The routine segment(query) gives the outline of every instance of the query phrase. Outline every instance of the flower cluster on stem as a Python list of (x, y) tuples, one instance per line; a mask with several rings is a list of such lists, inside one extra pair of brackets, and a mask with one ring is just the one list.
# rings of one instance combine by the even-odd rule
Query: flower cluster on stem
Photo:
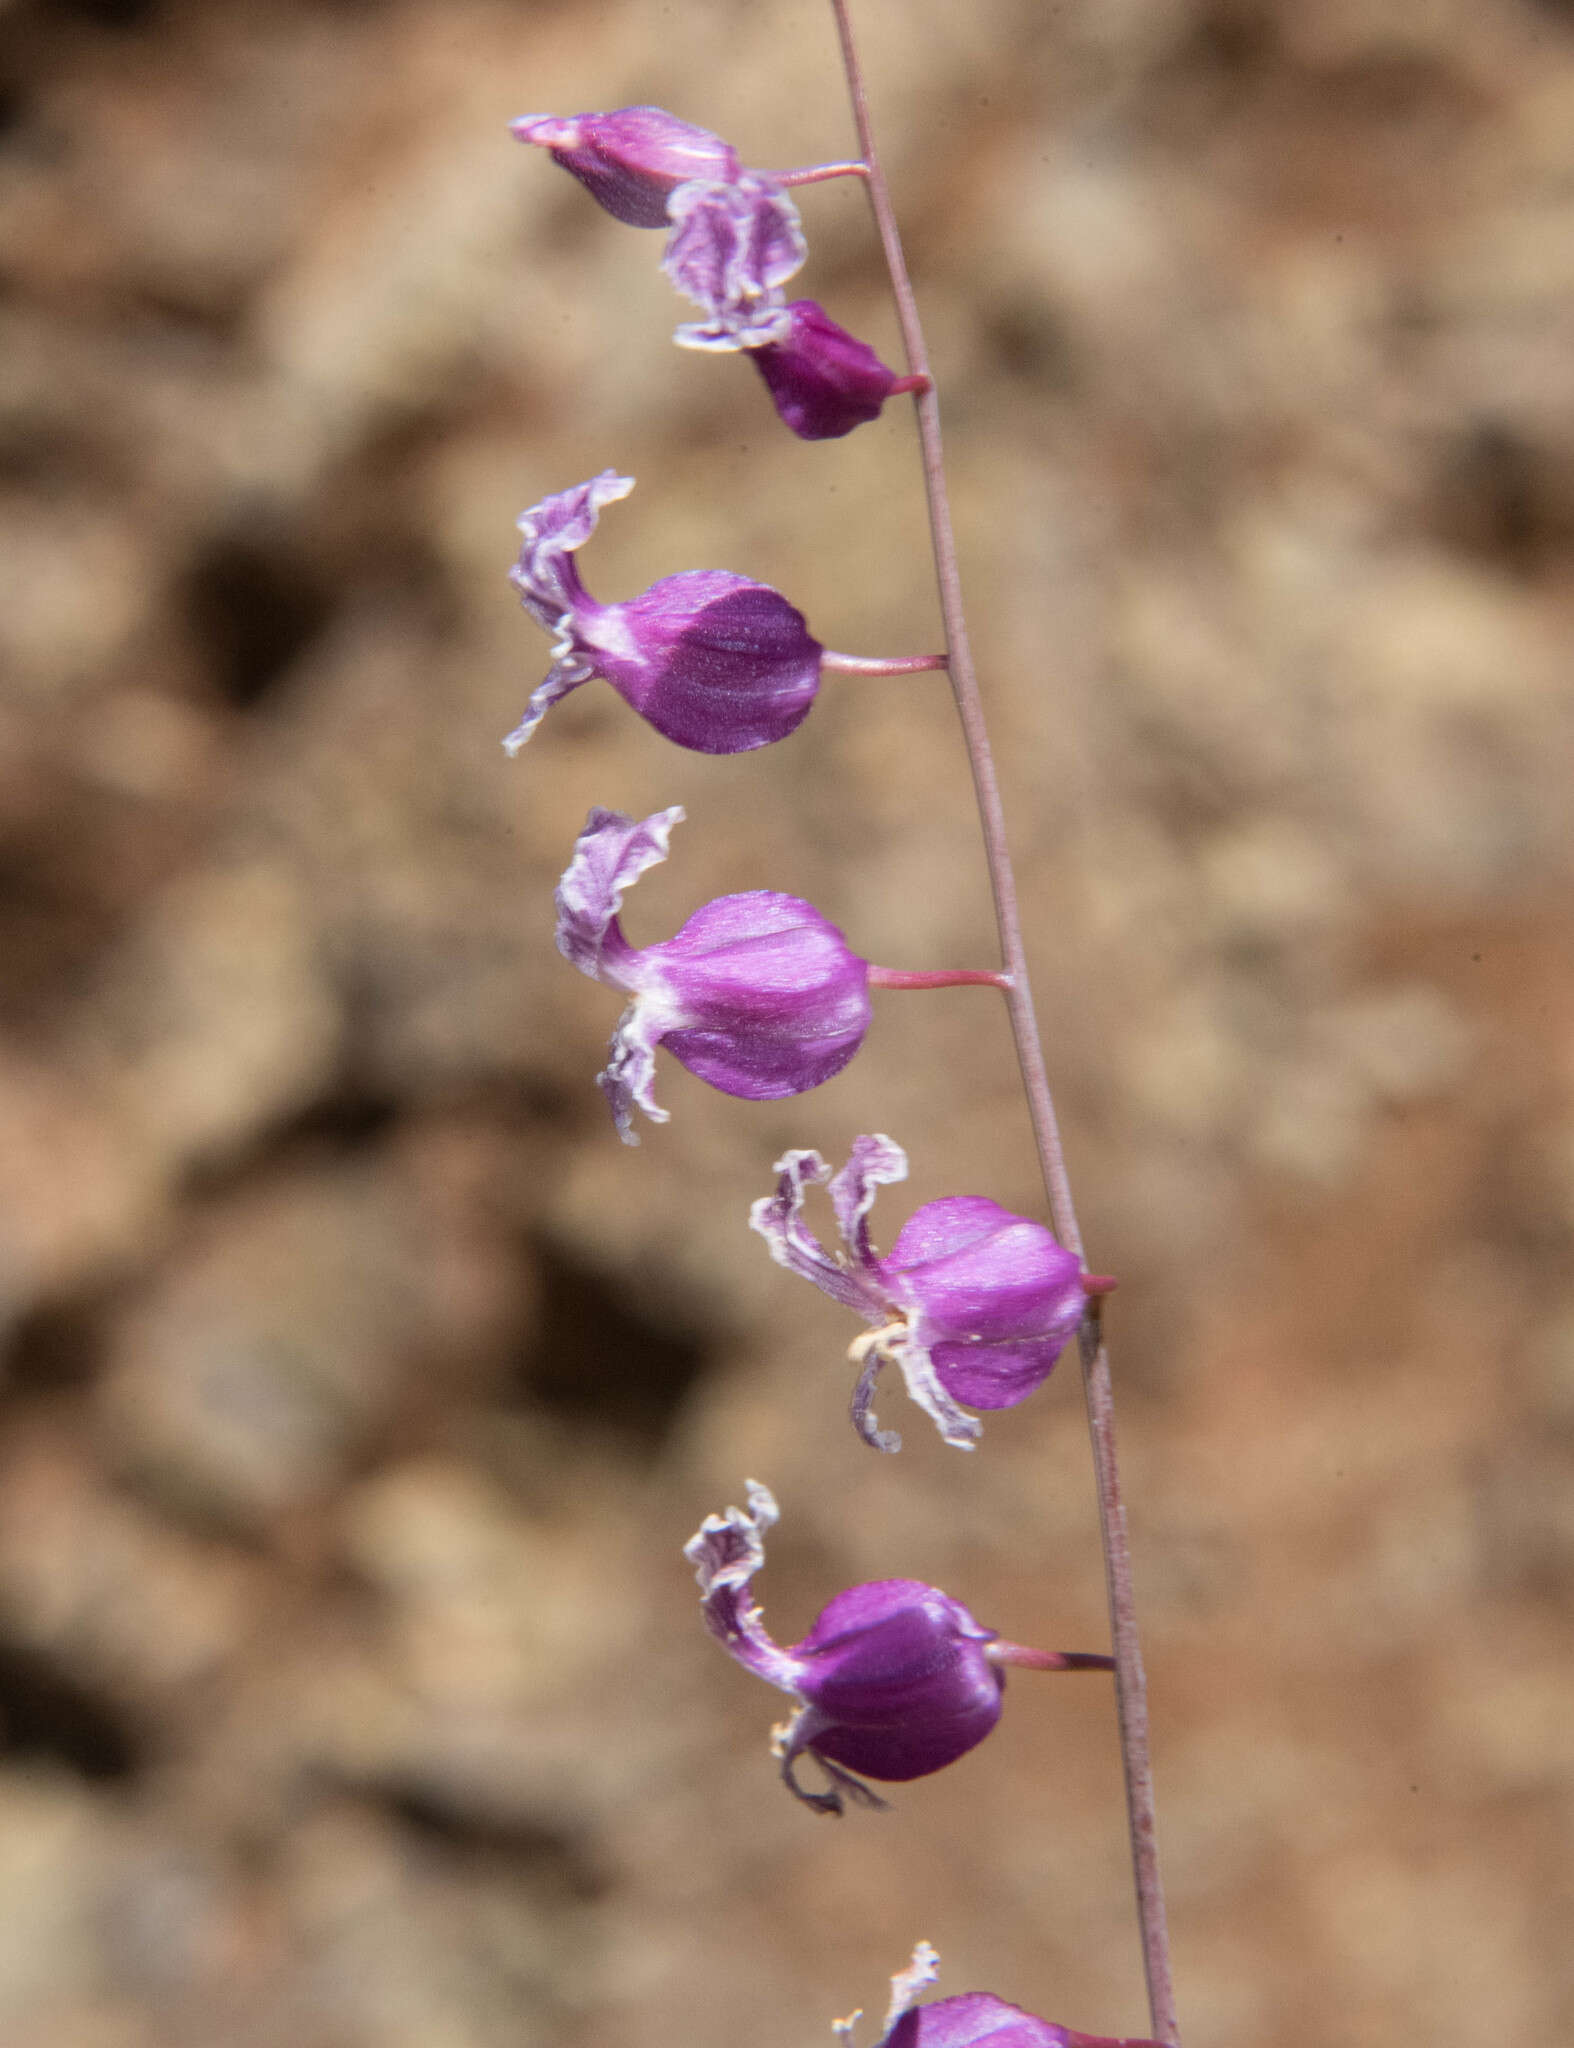
[[(1144, 1705), (1100, 1315), (1113, 1281), (1087, 1273), (1037, 1031), (999, 792), (967, 638), (940, 451), (938, 409), (896, 224), (872, 135), (846, 0), (831, 0), (859, 133), (860, 157), (775, 174), (748, 166), (731, 142), (655, 106), (520, 118), (512, 133), (546, 152), (620, 223), (663, 232), (662, 271), (699, 314), (676, 329), (681, 347), (752, 361), (782, 422), (804, 441), (838, 438), (875, 419), (894, 394), (914, 395), (946, 640), (943, 654), (849, 655), (827, 650), (780, 591), (725, 569), (685, 569), (620, 602), (597, 601), (576, 565), (603, 509), (634, 488), (616, 469), (542, 498), (522, 514), (513, 584), (526, 611), (552, 637), (551, 666), (504, 745), (517, 754), (556, 702), (599, 677), (666, 741), (707, 755), (744, 755), (791, 737), (807, 717), (827, 672), (890, 677), (947, 669), (972, 769), (1003, 954), (1000, 969), (904, 970), (871, 963), (813, 903), (773, 888), (705, 902), (671, 937), (636, 947), (622, 929), (625, 892), (668, 853), (678, 805), (642, 818), (593, 807), (556, 891), (556, 944), (572, 966), (628, 998), (599, 1081), (622, 1139), (634, 1143), (634, 1112), (666, 1122), (654, 1093), (658, 1048), (721, 1093), (753, 1102), (798, 1097), (838, 1074), (862, 1047), (873, 1017), (870, 991), (990, 985), (1005, 997), (1045, 1179), (1050, 1225), (1012, 1213), (984, 1194), (950, 1195), (917, 1208), (882, 1256), (869, 1230), (877, 1190), (906, 1178), (907, 1155), (889, 1136), (862, 1134), (835, 1174), (815, 1149), (789, 1149), (748, 1219), (776, 1260), (867, 1325), (851, 1345), (853, 1425), (862, 1442), (885, 1453), (901, 1446), (872, 1413), (879, 1372), (891, 1366), (949, 1446), (972, 1450), (982, 1429), (974, 1412), (1011, 1409), (1038, 1391), (1073, 1338), (1083, 1359), (1110, 1590), (1113, 1653), (1040, 1651), (1006, 1640), (948, 1592), (905, 1577), (863, 1582), (834, 1595), (799, 1642), (783, 1646), (768, 1633), (752, 1589), (778, 1509), (768, 1489), (750, 1481), (746, 1506), (707, 1516), (688, 1544), (707, 1628), (737, 1662), (794, 1703), (772, 1742), (788, 1790), (821, 1814), (883, 1803), (869, 1784), (919, 1780), (971, 1753), (998, 1724), (1008, 1669), (1115, 1671), (1138, 1902), (1155, 2035), (1177, 2042), (1153, 1833)], [(785, 296), (809, 252), (793, 190), (848, 175), (866, 183), (890, 275), (909, 366), (898, 374), (813, 299)], [(879, 2048), (1156, 2048), (1072, 2031), (983, 1992), (918, 2004), (935, 1971), (934, 1953), (922, 1944), (897, 1979)], [(807, 1221), (808, 1194), (824, 1186), (841, 1244), (828, 1250)], [(806, 1760), (825, 1782), (804, 1786)]]

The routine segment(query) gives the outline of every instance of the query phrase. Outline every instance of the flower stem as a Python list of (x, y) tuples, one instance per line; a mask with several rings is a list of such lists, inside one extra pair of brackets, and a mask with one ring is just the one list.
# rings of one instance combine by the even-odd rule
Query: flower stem
[(868, 969), (869, 986), (893, 989), (931, 989), (958, 986), (991, 986), (1008, 991), (1011, 985), (1009, 976), (998, 970), (895, 970), (871, 964)]
[(867, 178), (869, 171), (867, 164), (859, 160), (846, 160), (805, 167), (772, 174), (778, 184), (787, 187), (807, 185), (846, 176)]
[(853, 656), (823, 649), (820, 657), (821, 667), (841, 672), (871, 676), (884, 676), (940, 670), (948, 666), (948, 657), (944, 654), (886, 658)]
[[(972, 772), (1008, 987), (1006, 999), (1052, 1220), (1061, 1242), (1081, 1256), (1083, 1248), (1036, 1022), (1001, 798), (964, 617), (956, 550), (943, 467), (938, 399), (931, 385), (914, 396), (931, 535), (952, 687)], [(1119, 1481), (1111, 1377), (1096, 1298), (1090, 1302), (1079, 1336), (1102, 1535), (1132, 1864), (1153, 2033), (1171, 2048), (1179, 2043), (1156, 1834), (1144, 1672), (1137, 1627), (1125, 1509)], [(874, 217), (889, 271), (910, 374), (929, 379), (927, 351), (893, 208), (873, 136), (866, 89), (846, 0), (831, 0)]]

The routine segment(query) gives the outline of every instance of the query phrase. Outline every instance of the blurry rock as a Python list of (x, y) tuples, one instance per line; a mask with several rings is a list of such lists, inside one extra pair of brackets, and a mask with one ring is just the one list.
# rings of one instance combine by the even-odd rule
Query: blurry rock
[(41, 1300), (93, 1282), (132, 1253), (156, 1228), (162, 1213), (162, 1193), (153, 1161), (113, 1109), (67, 1068), (30, 1061), (0, 1044), (0, 1334)]
[(452, 1132), (412, 1140), (375, 1165), (311, 1166), (279, 1176), (215, 1207), (151, 1289), (116, 1323), (95, 1411), (106, 1454), (160, 1495), (246, 1527), (327, 1494), (402, 1408), (454, 1396), (481, 1379), (518, 1335), (528, 1272), (499, 1218), (489, 1215), (475, 1176), (493, 1156)]
[(339, 1044), (340, 1010), (319, 962), (312, 906), (290, 871), (276, 860), (244, 854), (172, 883), (110, 963), (79, 1026), (83, 1055), (97, 1066), (119, 1110), (169, 1172), (230, 1151), (322, 1092)]

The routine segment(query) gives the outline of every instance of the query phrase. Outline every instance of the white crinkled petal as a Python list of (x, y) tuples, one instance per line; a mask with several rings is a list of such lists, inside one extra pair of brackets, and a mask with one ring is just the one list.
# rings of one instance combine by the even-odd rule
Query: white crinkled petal
[(639, 821), (619, 812), (593, 807), (555, 892), (556, 940), (560, 952), (586, 975), (627, 987), (627, 977), (608, 971), (604, 956), (609, 929), (621, 908), (624, 891), (652, 867), (668, 859), (671, 830), (686, 817), (682, 806), (673, 806)]
[(654, 1101), (655, 1049), (668, 1025), (656, 1004), (638, 996), (624, 1012), (613, 1037), (607, 1066), (596, 1077), (611, 1109), (622, 1142), (636, 1146), (640, 1141), (632, 1125), (636, 1107), (654, 1122), (668, 1122), (671, 1115)]
[(918, 1326), (911, 1324), (904, 1338), (893, 1341), (886, 1354), (902, 1372), (910, 1398), (931, 1417), (944, 1441), (956, 1448), (973, 1449), (982, 1433), (982, 1426), (976, 1417), (960, 1406), (940, 1382), (928, 1348), (922, 1340)]
[(886, 1305), (871, 1294), (868, 1284), (829, 1256), (805, 1224), (802, 1214), (806, 1187), (824, 1183), (830, 1171), (818, 1152), (794, 1149), (777, 1161), (778, 1184), (774, 1193), (752, 1204), (749, 1225), (766, 1240), (774, 1261), (810, 1281), (841, 1304), (872, 1321), (882, 1320)]
[(866, 1268), (873, 1262), (866, 1221), (880, 1186), (897, 1184), (908, 1177), (908, 1158), (902, 1147), (883, 1134), (865, 1134), (854, 1139), (846, 1164), (830, 1182), (829, 1193), (842, 1237), (855, 1261)]

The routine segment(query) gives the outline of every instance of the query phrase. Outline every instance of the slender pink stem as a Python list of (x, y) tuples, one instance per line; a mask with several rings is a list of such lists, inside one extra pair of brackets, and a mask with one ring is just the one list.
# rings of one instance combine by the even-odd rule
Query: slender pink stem
[(871, 964), (868, 969), (868, 985), (891, 989), (931, 989), (958, 986), (992, 986), (1002, 990), (1009, 990), (1010, 978), (999, 970), (895, 970)]
[[(953, 692), (972, 772), (1005, 969), (1009, 977), (1008, 1008), (1052, 1220), (1061, 1242), (1081, 1256), (1083, 1248), (1035, 1017), (1001, 798), (967, 634), (943, 462), (938, 401), (932, 387), (914, 398), (932, 541)], [(1079, 1335), (1102, 1536), (1132, 1863), (1153, 2032), (1170, 2048), (1179, 2043), (1156, 1834), (1144, 1671), (1137, 1627), (1125, 1509), (1119, 1482), (1111, 1376), (1094, 1298)], [(874, 142), (864, 78), (853, 35), (847, 0), (831, 0), (874, 216), (886, 260), (911, 374), (930, 377), (922, 328), (893, 209)]]
[(787, 187), (801, 186), (848, 176), (865, 178), (869, 175), (868, 166), (860, 160), (846, 160), (801, 168), (772, 174), (780, 185)]
[(991, 1662), (1016, 1668), (1049, 1671), (1114, 1670), (1115, 1662), (1112, 1657), (1099, 1653), (1067, 1653), (1046, 1651), (1004, 1640), (997, 1640), (985, 1646), (985, 1655)]
[(823, 649), (820, 659), (822, 668), (859, 675), (884, 676), (940, 670), (948, 665), (948, 657), (943, 654), (887, 658), (854, 656)]

